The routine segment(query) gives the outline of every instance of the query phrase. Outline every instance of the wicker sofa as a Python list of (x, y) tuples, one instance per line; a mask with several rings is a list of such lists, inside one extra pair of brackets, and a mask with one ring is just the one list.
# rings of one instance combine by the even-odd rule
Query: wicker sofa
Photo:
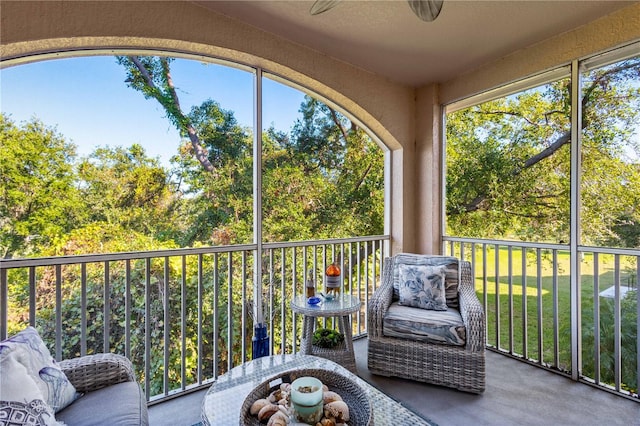
[[(390, 305), (397, 302), (394, 297), (393, 284), (393, 258), (386, 258), (384, 262), (382, 283), (368, 302), (368, 368), (374, 374), (400, 377), (445, 386), (472, 393), (482, 393), (485, 388), (485, 318), (483, 309), (476, 295), (472, 280), (470, 263), (464, 261), (457, 263), (460, 271), (458, 286), (458, 297), (459, 311), (465, 328), (466, 340), (462, 346), (458, 346), (386, 336), (383, 324)], [(422, 311), (418, 308), (408, 308)]]
[(131, 362), (124, 356), (111, 353), (102, 353), (62, 361), (58, 364), (78, 392), (84, 394), (60, 412), (56, 413), (56, 419), (70, 426), (83, 425), (148, 425), (148, 414), (145, 396), (136, 380)]

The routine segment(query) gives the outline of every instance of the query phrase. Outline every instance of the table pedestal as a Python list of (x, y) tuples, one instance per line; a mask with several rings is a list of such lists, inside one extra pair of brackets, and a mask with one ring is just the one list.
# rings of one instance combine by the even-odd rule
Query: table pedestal
[(357, 372), (353, 347), (351, 323), (351, 319), (350, 315), (338, 316), (338, 331), (344, 335), (344, 341), (333, 348), (324, 348), (312, 344), (313, 336), (317, 323), (316, 318), (305, 314), (303, 326), (303, 333), (300, 352), (302, 354), (319, 356), (333, 361), (355, 373)]
[[(308, 305), (306, 297), (301, 295), (294, 298), (291, 303), (292, 311), (304, 315), (302, 338), (300, 352), (307, 355), (313, 355), (329, 359), (356, 373), (356, 367), (352, 336), (351, 315), (360, 309), (361, 303), (358, 298), (347, 294), (343, 294), (331, 300), (325, 300), (317, 305)], [(318, 318), (326, 318), (331, 317), (338, 319), (338, 331), (344, 335), (344, 341), (334, 348), (322, 348), (312, 344), (313, 336), (316, 327)]]

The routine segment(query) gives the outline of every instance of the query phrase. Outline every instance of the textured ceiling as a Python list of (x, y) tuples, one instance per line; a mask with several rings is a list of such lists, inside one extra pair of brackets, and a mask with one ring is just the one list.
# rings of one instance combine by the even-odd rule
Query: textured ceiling
[(343, 61), (401, 83), (413, 86), (446, 81), (463, 73), (505, 56), (510, 53), (585, 24), (636, 2), (614, 1), (473, 1), (445, 0), (440, 16), (433, 23), (418, 20), (405, 0), (383, 1), (342, 1), (332, 9), (320, 15), (310, 16), (309, 10), (314, 1), (199, 1), (194, 2), (208, 9), (228, 16)]

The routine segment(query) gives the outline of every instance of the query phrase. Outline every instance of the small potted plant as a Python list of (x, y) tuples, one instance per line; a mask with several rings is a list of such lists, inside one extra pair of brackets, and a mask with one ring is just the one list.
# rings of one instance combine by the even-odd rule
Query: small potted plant
[(319, 328), (314, 331), (312, 342), (312, 344), (322, 348), (333, 348), (337, 346), (344, 341), (344, 335), (336, 330), (325, 328)]

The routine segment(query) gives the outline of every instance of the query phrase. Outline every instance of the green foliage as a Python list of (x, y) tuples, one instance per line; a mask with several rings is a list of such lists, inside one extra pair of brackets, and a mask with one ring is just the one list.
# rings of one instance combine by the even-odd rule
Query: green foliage
[[(117, 62), (125, 68), (127, 72), (127, 76), (126, 83), (132, 88), (142, 93), (146, 99), (154, 99), (160, 103), (167, 113), (167, 117), (173, 125), (182, 130), (188, 123), (188, 119), (182, 112), (176, 100), (176, 94), (171, 80), (170, 69), (170, 65), (174, 60), (174, 58), (149, 56), (135, 57), (131, 56), (127, 57), (121, 56), (116, 57)], [(141, 64), (145, 71), (144, 73), (133, 63), (137, 62)]]
[(170, 187), (167, 173), (157, 160), (148, 158), (143, 147), (135, 144), (126, 149), (121, 147), (111, 148), (98, 148), (87, 158), (81, 160), (77, 166), (80, 185), (80, 192), (87, 205), (88, 223), (104, 222), (110, 224), (118, 224), (133, 231), (149, 235), (166, 237), (175, 233), (171, 211), (171, 205), (176, 199)]
[(215, 101), (209, 100), (198, 107), (194, 107), (188, 116), (197, 132), (202, 145), (208, 151), (208, 159), (215, 168), (213, 172), (206, 171), (195, 158), (193, 145), (186, 141), (179, 147), (178, 154), (172, 158), (173, 169), (172, 174), (179, 183), (178, 190), (184, 194), (178, 207), (181, 218), (181, 235), (176, 239), (182, 246), (190, 246), (197, 242), (208, 244), (224, 245), (232, 243), (247, 243), (252, 241), (253, 170), (252, 159), (252, 137), (249, 131), (239, 126), (232, 112), (221, 108)]
[[(306, 97), (300, 109), (302, 116), (296, 123), (290, 139), (271, 131), (269, 141), (271, 145), (266, 151), (264, 162), (265, 166), (266, 195), (264, 199), (272, 205), (287, 206), (282, 209), (300, 212), (295, 216), (308, 231), (311, 238), (328, 238), (382, 234), (384, 227), (384, 175), (383, 152), (364, 131), (338, 112), (310, 97)], [(265, 230), (280, 240), (285, 240), (284, 235), (278, 235), (271, 226), (266, 226)], [(289, 175), (282, 186), (283, 175)], [(266, 208), (265, 212), (274, 211)]]
[[(563, 242), (569, 241), (570, 207), (570, 84), (567, 78), (552, 83), (452, 113), (447, 116), (447, 156), (446, 199), (447, 233), (455, 236), (518, 239), (530, 241)], [(640, 57), (583, 73), (582, 109), (581, 180), (581, 243), (637, 248), (640, 219), (640, 162), (640, 142), (636, 132), (640, 125)]]
[(554, 155), (534, 164), (526, 165), (529, 159), (567, 134), (569, 130), (569, 117), (561, 112), (566, 100), (566, 92), (561, 89), (568, 83), (561, 81), (544, 90), (530, 90), (512, 97), (497, 100), (451, 114), (447, 118), (447, 226), (451, 234), (475, 237), (517, 237), (528, 240), (568, 240), (570, 208), (568, 202), (570, 166), (567, 146), (560, 147)]
[(333, 348), (337, 346), (344, 341), (344, 335), (336, 330), (324, 328), (319, 328), (314, 331), (312, 341), (314, 345), (324, 348)]
[(23, 256), (33, 253), (40, 246), (47, 246), (58, 236), (73, 228), (82, 215), (81, 202), (75, 180), (73, 161), (75, 157), (75, 146), (66, 142), (56, 131), (35, 119), (22, 125), (17, 125), (0, 113), (0, 258), (9, 258), (19, 255)]
[[(599, 327), (599, 334), (600, 368), (599, 375), (602, 382), (615, 385), (615, 340), (616, 336), (614, 323), (615, 319), (615, 305), (613, 299), (600, 297), (599, 312), (600, 322), (597, 326), (593, 320), (593, 303), (584, 303), (582, 309), (583, 315), (582, 332), (583, 374), (589, 377), (596, 377), (595, 327)], [(620, 312), (620, 340), (621, 360), (620, 369), (623, 388), (637, 394), (638, 390), (637, 375), (637, 341), (638, 337), (637, 322), (637, 290), (627, 292), (621, 301)]]

